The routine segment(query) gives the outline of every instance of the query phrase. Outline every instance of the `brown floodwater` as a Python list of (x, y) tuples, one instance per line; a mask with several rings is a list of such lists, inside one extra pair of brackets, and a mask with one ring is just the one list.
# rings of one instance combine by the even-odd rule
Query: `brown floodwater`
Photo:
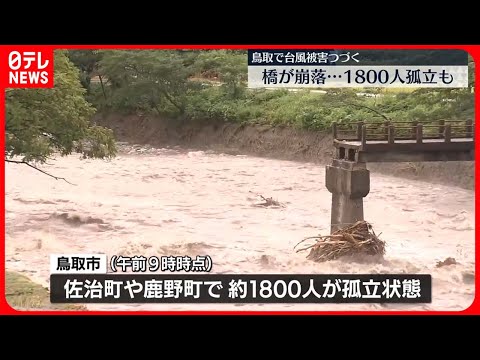
[[(371, 172), (371, 191), (364, 203), (366, 219), (387, 243), (387, 251), (383, 260), (337, 260), (317, 264), (306, 259), (307, 253), (295, 253), (294, 246), (305, 237), (329, 233), (331, 195), (324, 186), (324, 165), (209, 152), (121, 145), (121, 154), (112, 161), (82, 160), (75, 156), (60, 158), (40, 168), (57, 176), (64, 177), (75, 185), (53, 179), (25, 166), (6, 163), (6, 269), (22, 273), (48, 287), (49, 275), (49, 253), (105, 253), (109, 255), (211, 255), (214, 273), (427, 273), (433, 276), (433, 303), (425, 304), (219, 304), (92, 304), (87, 307), (93, 310), (409, 310), (462, 310), (470, 306), (474, 298), (474, 192), (458, 188), (386, 176)], [(252, 206), (262, 200), (256, 194), (271, 197), (285, 204), (284, 208), (265, 208)], [(436, 268), (437, 262), (454, 257), (458, 264)], [(67, 220), (79, 216), (76, 222)]]

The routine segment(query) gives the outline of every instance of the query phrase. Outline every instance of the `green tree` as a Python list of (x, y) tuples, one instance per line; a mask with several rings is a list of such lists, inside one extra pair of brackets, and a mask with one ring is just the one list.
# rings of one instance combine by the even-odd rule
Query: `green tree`
[(247, 53), (233, 50), (212, 50), (210, 51), (203, 51), (197, 56), (195, 66), (197, 67), (197, 71), (203, 73), (215, 73), (232, 98), (238, 98), (242, 93), (245, 87), (241, 85), (247, 80), (248, 71), (247, 73)]
[(80, 71), (80, 81), (82, 85), (89, 92), (91, 78), (94, 74), (101, 56), (98, 50), (69, 50), (67, 54), (69, 59)]
[[(36, 163), (44, 163), (48, 158), (57, 153), (63, 156), (73, 153), (81, 153), (84, 157), (95, 158), (109, 158), (114, 156), (116, 152), (113, 131), (91, 123), (91, 119), (96, 110), (84, 99), (85, 90), (81, 85), (79, 79), (79, 71), (69, 60), (64, 51), (56, 51), (55, 56), (55, 64), (54, 87), (50, 89), (8, 89), (6, 93), (6, 144), (5, 161), (29, 164)], [(21, 160), (11, 160), (16, 157), (21, 157)]]
[[(87, 74), (100, 75), (104, 82), (101, 90), (92, 80), (89, 99), (100, 109), (107, 112), (155, 112), (161, 116), (181, 118), (187, 120), (218, 120), (242, 122), (256, 122), (297, 126), (312, 129), (324, 129), (330, 127), (331, 122), (353, 123), (359, 121), (408, 121), (467, 120), (473, 118), (474, 104), (474, 60), (469, 57), (469, 88), (457, 89), (428, 88), (399, 93), (388, 91), (384, 88), (328, 89), (326, 94), (311, 93), (307, 91), (295, 92), (250, 90), (246, 88), (247, 73), (247, 52), (237, 50), (176, 50), (102, 51), (97, 54), (82, 50), (69, 53), (70, 57)], [(379, 55), (389, 61), (406, 61), (421, 62), (427, 55), (432, 58), (432, 52), (390, 51), (382, 53), (362, 51), (362, 59), (378, 61)], [(451, 55), (464, 57), (465, 53), (461, 51)]]
[(199, 85), (189, 80), (193, 70), (187, 63), (191, 56), (189, 52), (161, 50), (144, 50), (140, 51), (127, 50), (123, 51), (104, 51), (102, 60), (100, 62), (99, 71), (107, 80), (112, 93), (112, 103), (114, 108), (139, 109), (145, 110), (153, 109), (160, 115), (166, 114), (171, 115), (183, 115), (185, 111), (187, 93)]
[(92, 91), (91, 86), (91, 82), (92, 78), (98, 79), (101, 86), (103, 96), (105, 100), (107, 99), (106, 88), (105, 90), (104, 81), (102, 75), (98, 71), (99, 62), (102, 58), (102, 52), (98, 50), (68, 50), (68, 56), (70, 60), (80, 71), (80, 81), (82, 85), (87, 91), (87, 95), (91, 95)]

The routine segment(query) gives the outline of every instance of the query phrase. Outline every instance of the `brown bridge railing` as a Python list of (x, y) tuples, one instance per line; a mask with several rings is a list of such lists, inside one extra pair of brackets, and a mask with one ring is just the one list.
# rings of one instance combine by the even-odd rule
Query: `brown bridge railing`
[(333, 123), (332, 127), (334, 139), (340, 141), (359, 141), (364, 145), (371, 141), (379, 142), (380, 141), (391, 144), (394, 144), (396, 140), (415, 140), (416, 143), (421, 143), (425, 140), (432, 139), (443, 139), (443, 142), (449, 142), (453, 139), (473, 139), (474, 135), (475, 123), (471, 120), (440, 120), (435, 122), (402, 121), (368, 122), (362, 122), (346, 124), (340, 123)]

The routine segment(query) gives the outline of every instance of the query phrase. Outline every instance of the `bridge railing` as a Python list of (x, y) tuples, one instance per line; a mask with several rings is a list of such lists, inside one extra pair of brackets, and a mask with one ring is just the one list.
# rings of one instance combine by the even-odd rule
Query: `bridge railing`
[(435, 122), (402, 121), (368, 122), (360, 122), (347, 124), (339, 123), (332, 123), (333, 136), (335, 140), (356, 141), (360, 141), (363, 145), (370, 141), (382, 141), (394, 144), (396, 140), (415, 140), (415, 142), (420, 143), (424, 140), (433, 139), (443, 139), (444, 142), (449, 142), (453, 139), (474, 139), (475, 123), (471, 120), (440, 120)]

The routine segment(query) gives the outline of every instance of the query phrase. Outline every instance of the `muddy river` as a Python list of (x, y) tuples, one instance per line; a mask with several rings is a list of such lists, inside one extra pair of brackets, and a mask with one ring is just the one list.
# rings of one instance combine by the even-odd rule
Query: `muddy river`
[[(6, 269), (20, 272), (48, 287), (49, 278), (49, 253), (105, 253), (109, 255), (211, 255), (214, 273), (428, 273), (433, 275), (433, 302), (428, 304), (277, 304), (273, 305), (241, 304), (222, 305), (162, 304), (92, 304), (87, 307), (93, 310), (341, 310), (401, 310), (406, 309), (463, 310), (472, 303), (474, 296), (474, 192), (462, 189), (385, 176), (371, 173), (371, 192), (365, 200), (365, 217), (388, 246), (383, 260), (375, 262), (364, 260), (353, 261), (337, 260), (319, 264), (306, 260), (307, 253), (296, 253), (293, 248), (304, 237), (329, 233), (331, 195), (324, 186), (324, 167), (314, 164), (178, 149), (156, 149), (123, 145), (121, 154), (113, 161), (81, 160), (76, 156), (60, 158), (41, 168), (55, 175), (67, 178), (73, 185), (53, 179), (25, 166), (6, 163)], [(255, 194), (271, 197), (285, 204), (284, 208), (261, 208), (252, 205), (262, 201)], [(437, 262), (454, 257), (458, 264), (436, 268)], [(69, 221), (77, 215), (77, 221)]]

